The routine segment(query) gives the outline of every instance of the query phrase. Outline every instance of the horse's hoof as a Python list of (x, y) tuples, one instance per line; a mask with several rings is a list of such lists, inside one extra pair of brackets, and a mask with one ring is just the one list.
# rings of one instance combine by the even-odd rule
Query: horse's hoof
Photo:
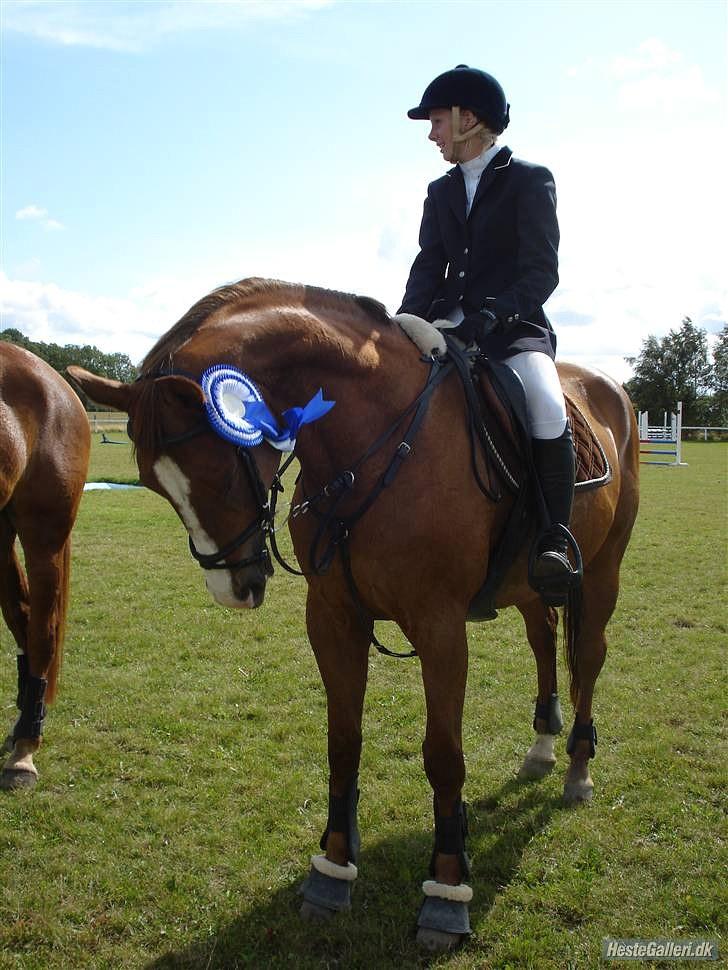
[(556, 757), (554, 751), (555, 734), (537, 734), (533, 743), (525, 754), (524, 761), (518, 773), (518, 779), (522, 781), (541, 779), (550, 773), (556, 763)]
[[(303, 920), (319, 922), (328, 921), (337, 913), (351, 908), (351, 896), (354, 879), (345, 880), (334, 878), (317, 870), (315, 863), (318, 857), (312, 860), (312, 867), (308, 875), (300, 887), (299, 892), (304, 898), (300, 909), (300, 915)], [(356, 868), (351, 866), (351, 871), (355, 874)], [(346, 867), (335, 867), (340, 870)]]
[(563, 803), (568, 806), (573, 806), (590, 802), (593, 797), (593, 783), (590, 778), (586, 780), (568, 782), (564, 785), (563, 798)]
[(300, 917), (304, 922), (321, 923), (330, 921), (336, 915), (336, 911), (320, 905), (304, 900), (300, 908), (299, 913)]
[(461, 934), (447, 932), (426, 927), (420, 927), (417, 932), (416, 939), (417, 945), (431, 953), (440, 953), (457, 948), (464, 938)]
[(517, 777), (519, 781), (529, 781), (541, 779), (550, 774), (556, 763), (555, 759), (552, 761), (545, 761), (536, 759), (526, 758), (519, 770)]
[(14, 790), (23, 788), (27, 789), (32, 788), (37, 784), (38, 774), (28, 770), (8, 769), (4, 769), (0, 774), (0, 790)]

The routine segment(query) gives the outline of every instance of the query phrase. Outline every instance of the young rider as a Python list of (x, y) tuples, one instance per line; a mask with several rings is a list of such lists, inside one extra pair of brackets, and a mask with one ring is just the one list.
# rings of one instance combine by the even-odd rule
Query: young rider
[(565, 537), (557, 526), (568, 526), (573, 498), (575, 467), (573, 444), (555, 361), (556, 337), (542, 307), (558, 283), (558, 229), (554, 178), (546, 168), (516, 158), (507, 146), (498, 147), (497, 138), (509, 124), (509, 107), (503, 89), (493, 76), (463, 64), (435, 78), (426, 88), (419, 105), (408, 112), (410, 118), (430, 121), (429, 139), (436, 144), (446, 162), (457, 164), (429, 186), (420, 230), (420, 251), (413, 262), (400, 312), (415, 314), (448, 329), (467, 343), (475, 340), (487, 357), (504, 361), (519, 375), (525, 389), (534, 460), (552, 527), (541, 539), (533, 573), (534, 585), (558, 596), (567, 589), (571, 573)]

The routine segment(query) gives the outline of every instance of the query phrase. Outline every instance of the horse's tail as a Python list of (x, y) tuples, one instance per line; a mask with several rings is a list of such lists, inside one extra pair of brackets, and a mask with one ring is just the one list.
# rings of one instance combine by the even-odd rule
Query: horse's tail
[(56, 699), (58, 680), (62, 664), (69, 596), (71, 563), (71, 540), (69, 535), (61, 551), (59, 567), (59, 581), (55, 617), (56, 634), (54, 654), (47, 672), (47, 685), (45, 701), (51, 703)]
[(578, 645), (581, 629), (582, 605), (582, 588), (580, 582), (570, 588), (563, 616), (564, 646), (565, 657), (569, 674), (570, 690), (570, 698), (575, 709), (577, 705), (579, 692), (579, 664)]

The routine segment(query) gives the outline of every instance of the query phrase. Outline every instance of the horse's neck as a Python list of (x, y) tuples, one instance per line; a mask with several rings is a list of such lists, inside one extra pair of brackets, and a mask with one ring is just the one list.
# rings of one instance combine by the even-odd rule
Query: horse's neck
[(375, 392), (387, 369), (380, 346), (382, 336), (376, 331), (371, 334), (358, 333), (350, 327), (334, 327), (319, 320), (309, 321), (304, 318), (289, 322), (287, 327), (272, 327), (250, 335), (243, 345), (241, 356), (244, 370), (250, 369), (250, 375), (264, 386), (269, 404), (280, 410), (307, 403), (300, 398), (313, 395), (321, 387), (327, 399), (337, 394), (354, 402)]
[(336, 401), (335, 406), (324, 418), (302, 431), (297, 450), (302, 465), (315, 471), (316, 477), (334, 474), (356, 459), (386, 429), (409, 402), (409, 375), (403, 374), (399, 357), (388, 334), (359, 332), (351, 328), (319, 326), (295, 329), (288, 337), (261, 334), (249, 351), (251, 375), (259, 380), (266, 403), (279, 413), (293, 406), (304, 406), (320, 388), (325, 399)]

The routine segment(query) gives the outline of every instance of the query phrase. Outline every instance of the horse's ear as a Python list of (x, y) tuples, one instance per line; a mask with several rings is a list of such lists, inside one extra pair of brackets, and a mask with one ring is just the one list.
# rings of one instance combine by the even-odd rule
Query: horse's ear
[(78, 387), (90, 398), (97, 403), (106, 405), (112, 409), (128, 412), (132, 389), (131, 385), (114, 380), (95, 375), (76, 365), (70, 365), (66, 370), (74, 386)]
[(197, 408), (204, 405), (204, 393), (200, 385), (192, 379), (179, 375), (171, 375), (156, 378), (155, 383), (158, 389), (169, 402), (174, 405), (182, 404), (187, 407)]

